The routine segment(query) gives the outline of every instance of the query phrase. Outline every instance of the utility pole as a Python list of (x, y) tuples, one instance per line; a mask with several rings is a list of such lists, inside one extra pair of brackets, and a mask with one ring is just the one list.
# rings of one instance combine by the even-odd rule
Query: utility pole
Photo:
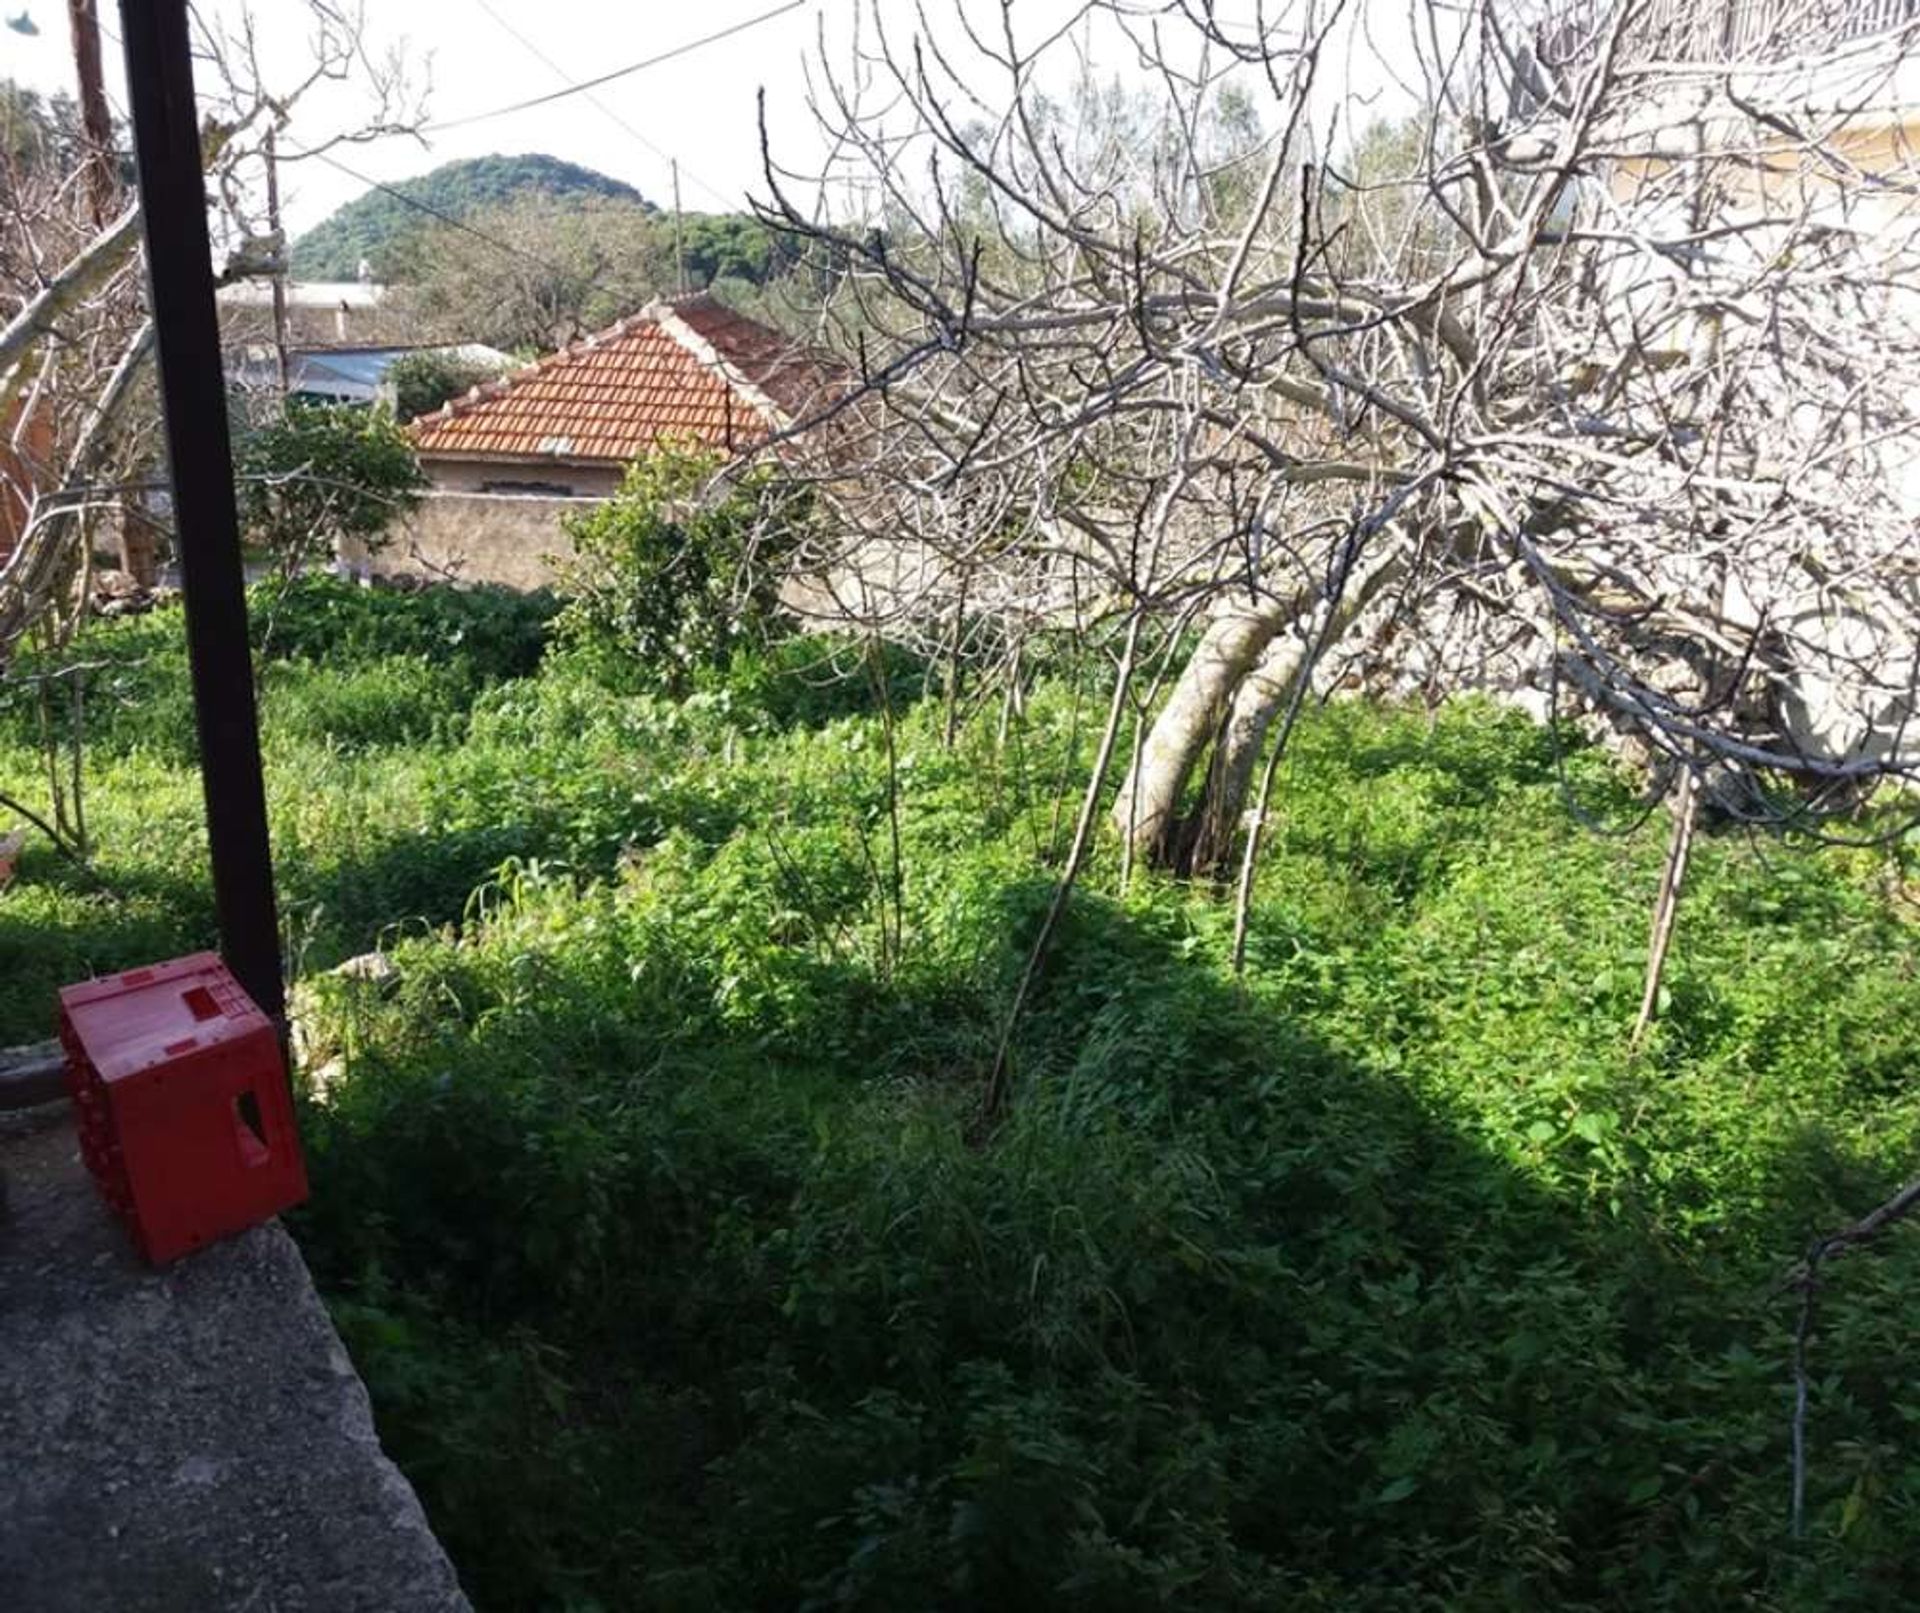
[(120, 7), (174, 505), (215, 905), (222, 954), (237, 980), (264, 1013), (279, 1022), (286, 1009), (227, 414), (186, 0), (121, 0)]
[(286, 312), (286, 243), (281, 221), (274, 126), (269, 125), (264, 136), (264, 155), (266, 170), (266, 196), (269, 228), (274, 244), (274, 257), (271, 281), (273, 336), (279, 393), (283, 403), (289, 391), (289, 369)]
[(103, 87), (99, 28), (94, 0), (68, 0), (69, 26), (78, 84), (78, 96), (87, 146), (87, 180), (92, 222), (102, 228), (114, 215), (115, 192), (117, 188), (112, 122)]
[[(119, 173), (111, 115), (104, 89), (99, 27), (95, 0), (68, 0), (69, 27), (86, 148), (85, 173), (91, 218), (96, 229), (104, 228), (118, 211)], [(153, 529), (136, 496), (124, 493), (117, 499), (120, 530), (121, 566), (139, 587), (151, 588), (157, 580), (157, 552)]]
[(682, 213), (678, 161), (672, 158), (671, 167), (673, 196), (676, 261), (676, 275), (679, 294), (684, 296), (688, 289), (682, 226)]

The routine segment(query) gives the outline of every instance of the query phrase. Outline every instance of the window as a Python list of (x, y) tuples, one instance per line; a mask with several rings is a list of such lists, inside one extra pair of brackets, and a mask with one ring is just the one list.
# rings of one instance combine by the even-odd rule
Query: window
[(483, 480), (480, 490), (484, 493), (535, 495), (559, 497), (575, 497), (575, 490), (571, 485), (545, 481)]

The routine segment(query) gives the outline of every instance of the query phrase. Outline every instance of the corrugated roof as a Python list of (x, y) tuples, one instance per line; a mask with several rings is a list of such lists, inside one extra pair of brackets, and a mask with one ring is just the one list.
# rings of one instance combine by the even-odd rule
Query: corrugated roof
[(833, 367), (777, 332), (702, 296), (658, 304), (512, 374), (481, 386), (411, 424), (415, 447), (419, 453), (602, 461), (623, 466), (666, 439), (695, 440), (729, 453), (753, 448), (805, 410), (832, 378)]

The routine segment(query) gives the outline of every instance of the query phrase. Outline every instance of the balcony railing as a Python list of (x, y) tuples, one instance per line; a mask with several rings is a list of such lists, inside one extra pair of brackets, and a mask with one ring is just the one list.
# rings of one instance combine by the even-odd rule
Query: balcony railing
[[(1659, 60), (1707, 65), (1771, 63), (1802, 58), (1816, 59), (1853, 42), (1920, 24), (1920, 0), (1653, 0), (1641, 7), (1628, 35), (1628, 55), (1638, 61)], [(1560, 21), (1543, 31), (1547, 55), (1568, 59), (1591, 41), (1611, 7), (1602, 3), (1562, 13)]]

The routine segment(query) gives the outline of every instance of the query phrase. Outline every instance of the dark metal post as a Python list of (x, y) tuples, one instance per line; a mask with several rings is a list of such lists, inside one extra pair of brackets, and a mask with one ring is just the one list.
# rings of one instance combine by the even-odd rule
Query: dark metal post
[(284, 1015), (284, 996), (229, 436), (189, 38), (187, 0), (121, 0), (120, 8), (167, 438), (221, 953), (236, 977), (263, 1011), (277, 1020)]

